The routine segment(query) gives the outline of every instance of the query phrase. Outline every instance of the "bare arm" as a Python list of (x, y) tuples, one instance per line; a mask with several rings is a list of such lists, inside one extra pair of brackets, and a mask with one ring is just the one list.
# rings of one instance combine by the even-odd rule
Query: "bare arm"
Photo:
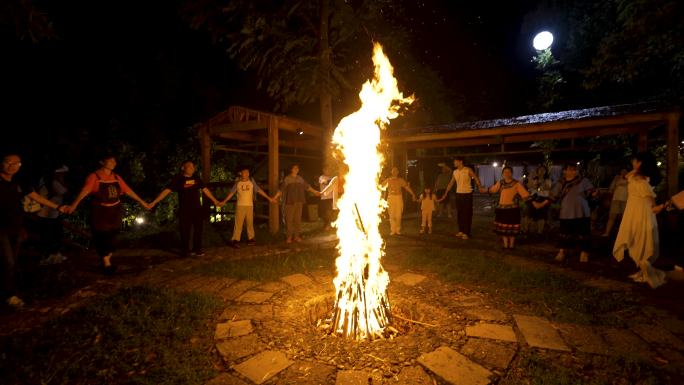
[(499, 191), (501, 186), (500, 181), (497, 181), (494, 185), (490, 186), (487, 190), (488, 193), (495, 193)]
[(71, 212), (75, 211), (78, 206), (83, 199), (91, 193), (91, 191), (90, 187), (86, 185), (82, 189), (79, 193), (78, 195), (69, 207), (69, 212)]
[(483, 188), (479, 179), (478, 175), (474, 173), (474, 172), (472, 169), (468, 168), (469, 176), (475, 180), (476, 186), (479, 192), (484, 192)]
[(64, 205), (59, 205), (45, 198), (33, 190), (32, 192), (28, 194), (28, 197), (33, 200), (41, 204), (42, 205), (58, 210), (63, 213), (67, 213), (68, 212), (68, 208)]
[(275, 203), (276, 199), (271, 197), (261, 190), (260, 191), (259, 189), (258, 194), (262, 196), (270, 202), (273, 203)]
[(150, 206), (153, 207), (157, 204), (167, 196), (171, 193), (171, 190), (167, 188), (168, 189), (164, 189), (150, 204)]
[(409, 184), (407, 183), (406, 183), (401, 187), (403, 188), (408, 192), (410, 193), (414, 201), (416, 199), (416, 195), (415, 194), (412, 190)]
[(211, 199), (215, 206), (219, 206), (220, 204), (220, 203), (211, 192), (208, 188), (206, 188), (206, 187), (202, 189), (203, 194), (209, 198), (210, 199)]
[(148, 203), (143, 200), (131, 189), (128, 189), (130, 190), (126, 192), (126, 194), (140, 204), (144, 208), (149, 210), (151, 207)]
[(436, 201), (440, 202), (444, 200), (453, 186), (455, 182), (455, 180), (453, 176), (452, 176), (442, 196)]

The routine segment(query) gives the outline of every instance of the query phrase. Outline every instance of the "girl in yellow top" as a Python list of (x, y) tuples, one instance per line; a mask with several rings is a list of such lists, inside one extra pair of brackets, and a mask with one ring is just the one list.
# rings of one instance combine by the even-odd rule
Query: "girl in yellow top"
[[(512, 168), (509, 166), (505, 166), (502, 171), (502, 179), (487, 189), (489, 193), (501, 192), (498, 205), (495, 211), (494, 231), (502, 237), (503, 245), (503, 249), (514, 249), (515, 237), (520, 231), (520, 209), (515, 199), (516, 195), (528, 201), (531, 197), (529, 193), (520, 182), (512, 178)], [(537, 206), (535, 201), (533, 205)]]

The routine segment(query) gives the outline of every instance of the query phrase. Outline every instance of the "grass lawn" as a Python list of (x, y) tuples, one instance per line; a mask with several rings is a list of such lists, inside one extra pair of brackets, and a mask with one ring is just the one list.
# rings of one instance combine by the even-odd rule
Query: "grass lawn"
[(140, 287), (134, 287), (121, 290), (107, 298), (98, 298), (92, 303), (51, 321), (39, 328), (26, 333), (1, 339), (0, 372), (1, 382), (11, 384), (82, 384), (89, 383), (174, 384), (202, 384), (214, 375), (210, 352), (212, 344), (211, 327), (206, 326), (220, 306), (220, 302), (212, 297), (199, 294), (183, 294), (172, 291)]
[(585, 324), (598, 324), (620, 326), (623, 320), (616, 314), (634, 309), (639, 305), (621, 293), (609, 292), (586, 286), (573, 279), (560, 274), (513, 265), (500, 259), (473, 253), (473, 250), (432, 247), (419, 247), (406, 250), (400, 264), (409, 269), (431, 271), (445, 281), (475, 286), (477, 290), (493, 294), (502, 302), (512, 302), (517, 305), (527, 306), (535, 313), (553, 318), (558, 321)]

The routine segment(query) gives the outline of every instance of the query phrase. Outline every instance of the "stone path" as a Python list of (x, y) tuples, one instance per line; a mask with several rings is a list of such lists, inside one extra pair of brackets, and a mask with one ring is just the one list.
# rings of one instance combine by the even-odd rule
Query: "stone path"
[[(367, 384), (488, 384), (503, 379), (519, 353), (527, 351), (550, 352), (561, 357), (571, 357), (577, 353), (597, 356), (636, 357), (684, 366), (684, 321), (656, 308), (643, 310), (642, 319), (625, 329), (563, 323), (492, 305), (485, 294), (441, 282), (434, 277), (401, 270), (395, 266), (385, 266), (391, 277), (390, 298), (407, 321), (396, 319), (395, 325), (402, 330), (396, 339), (357, 343), (364, 349), (348, 350), (348, 342), (316, 330), (310, 322), (323, 315), (334, 294), (331, 272), (323, 270), (286, 276), (270, 282), (261, 282), (193, 273), (193, 267), (222, 259), (267, 257), (293, 251), (268, 247), (211, 250), (204, 259), (174, 260), (131, 280), (128, 285), (143, 284), (209, 294), (221, 299), (225, 305), (214, 326), (214, 349), (223, 364), (220, 374), (207, 384), (334, 384), (338, 385)], [(586, 285), (608, 292), (623, 292), (633, 290), (634, 286), (606, 278), (587, 277), (583, 272), (569, 272)], [(98, 294), (97, 286), (84, 288), (73, 295), (71, 306), (77, 306)], [(523, 260), (532, 267), (557, 272), (563, 268), (528, 260)], [(118, 281), (105, 281), (97, 284), (120, 286)], [(316, 242), (309, 241), (306, 247), (316, 247)], [(509, 259), (525, 259), (517, 256), (504, 256)]]
[[(446, 289), (451, 294), (437, 298), (438, 303), (421, 303), (421, 298), (449, 286), (431, 277), (412, 272), (397, 273), (390, 286), (390, 293), (398, 309), (417, 309), (406, 323), (412, 329), (394, 340), (382, 340), (373, 343), (361, 342), (366, 348), (356, 351), (345, 350), (343, 343), (354, 343), (316, 331), (314, 326), (287, 315), (299, 316), (308, 311), (308, 319), (324, 316), (326, 306), (311, 308), (312, 304), (332, 304), (331, 272), (317, 270), (309, 274), (295, 274), (270, 282), (200, 277), (188, 272), (182, 272), (157, 284), (164, 286), (210, 293), (222, 299), (226, 306), (218, 318), (215, 333), (215, 350), (225, 364), (224, 371), (207, 384), (333, 384), (337, 385), (372, 384), (487, 384), (500, 381), (519, 352), (530, 349), (570, 356), (576, 353), (604, 356), (640, 357), (650, 360), (666, 358), (674, 364), (684, 364), (684, 322), (666, 314), (658, 314), (661, 324), (636, 323), (628, 329), (606, 328), (555, 322), (541, 317), (513, 313), (493, 307), (483, 294), (459, 288)], [(616, 288), (607, 280), (594, 280), (592, 286), (609, 291)], [(313, 342), (307, 340), (312, 334), (318, 335)]]

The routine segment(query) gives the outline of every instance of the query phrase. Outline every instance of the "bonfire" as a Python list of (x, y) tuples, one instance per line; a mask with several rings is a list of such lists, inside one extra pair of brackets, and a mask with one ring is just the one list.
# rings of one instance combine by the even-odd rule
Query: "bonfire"
[(381, 129), (385, 129), (391, 120), (397, 117), (401, 107), (414, 102), (412, 97), (404, 98), (393, 75), (393, 69), (380, 44), (375, 43), (373, 53), (374, 77), (363, 85), (359, 96), (363, 105), (359, 110), (343, 118), (335, 130), (332, 141), (348, 171), (344, 176), (344, 193), (338, 200), (339, 215), (334, 224), (339, 241), (337, 248), (340, 256), (336, 259), (337, 276), (333, 279), (336, 291), (331, 328), (332, 333), (356, 339), (372, 339), (383, 337), (392, 320), (391, 309), (387, 291), (389, 276), (380, 263), (384, 252), (384, 242), (379, 232), (380, 215), (387, 205), (378, 181), (385, 160), (380, 150)]

